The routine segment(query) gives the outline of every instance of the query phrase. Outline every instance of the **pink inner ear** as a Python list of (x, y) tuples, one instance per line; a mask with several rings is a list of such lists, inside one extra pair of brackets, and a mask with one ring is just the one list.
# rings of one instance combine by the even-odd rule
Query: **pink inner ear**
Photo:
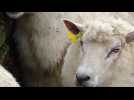
[(67, 20), (64, 20), (64, 23), (68, 29), (70, 31), (76, 35), (80, 32), (80, 31), (77, 26), (73, 23)]

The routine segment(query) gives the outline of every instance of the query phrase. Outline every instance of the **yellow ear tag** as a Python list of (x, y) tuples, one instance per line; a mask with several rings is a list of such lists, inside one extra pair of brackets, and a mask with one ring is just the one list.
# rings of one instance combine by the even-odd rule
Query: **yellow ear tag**
[(79, 38), (81, 37), (81, 33), (80, 32), (76, 35), (71, 32), (68, 32), (67, 35), (68, 39), (70, 39), (72, 43), (76, 43)]

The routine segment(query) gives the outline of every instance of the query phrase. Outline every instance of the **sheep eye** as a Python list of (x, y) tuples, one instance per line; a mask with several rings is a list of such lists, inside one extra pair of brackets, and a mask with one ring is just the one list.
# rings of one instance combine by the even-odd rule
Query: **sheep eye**
[(114, 49), (113, 50), (112, 48), (111, 53), (117, 53), (121, 50), (118, 48)]
[(119, 48), (115, 48), (111, 49), (112, 50), (108, 53), (107, 57), (110, 57), (110, 55), (115, 54), (121, 51), (120, 50)]

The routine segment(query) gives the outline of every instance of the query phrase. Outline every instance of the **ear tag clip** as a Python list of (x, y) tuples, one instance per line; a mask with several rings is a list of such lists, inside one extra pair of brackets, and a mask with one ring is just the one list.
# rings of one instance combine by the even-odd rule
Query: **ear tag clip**
[(70, 39), (72, 43), (76, 43), (77, 41), (81, 36), (82, 35), (81, 32), (77, 33), (77, 35), (76, 35), (69, 31), (67, 34), (68, 39)]

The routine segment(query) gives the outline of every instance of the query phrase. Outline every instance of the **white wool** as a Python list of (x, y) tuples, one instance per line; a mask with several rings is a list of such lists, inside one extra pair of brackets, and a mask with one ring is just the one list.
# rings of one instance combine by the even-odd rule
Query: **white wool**
[(16, 80), (12, 75), (12, 74), (5, 69), (3, 68), (4, 67), (0, 65), (0, 87), (20, 87)]
[[(105, 36), (113, 34), (121, 34), (125, 35), (129, 33), (130, 32), (134, 31), (134, 26), (133, 26), (129, 23), (127, 21), (123, 21), (125, 20), (118, 18), (120, 19), (116, 19), (113, 17), (114, 18), (109, 18), (111, 19), (107, 18), (108, 19), (110, 20), (105, 20), (105, 22), (103, 18), (103, 20), (99, 20), (97, 19), (93, 21), (89, 21), (87, 24), (88, 28), (83, 37), (84, 38), (92, 39), (92, 38), (94, 39), (100, 36), (100, 35), (104, 37), (101, 38), (104, 39), (105, 37)], [(104, 32), (104, 36), (102, 35)]]

